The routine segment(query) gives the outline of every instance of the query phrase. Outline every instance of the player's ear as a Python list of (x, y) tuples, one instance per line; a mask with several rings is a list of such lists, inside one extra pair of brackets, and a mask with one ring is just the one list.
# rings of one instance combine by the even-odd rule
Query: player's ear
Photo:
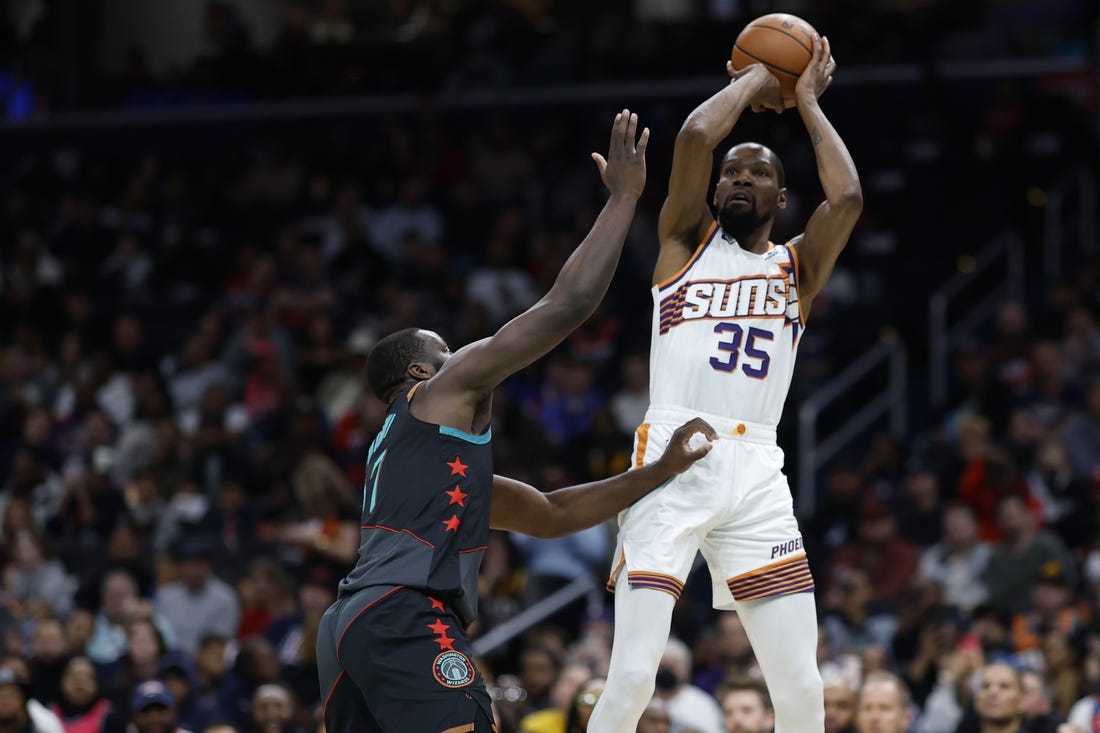
[(777, 198), (777, 204), (778, 208), (786, 208), (788, 201), (788, 188), (783, 188), (779, 190)]
[(435, 370), (432, 366), (425, 362), (412, 362), (408, 368), (408, 374), (413, 378), (417, 380), (424, 380), (429, 378), (434, 375)]

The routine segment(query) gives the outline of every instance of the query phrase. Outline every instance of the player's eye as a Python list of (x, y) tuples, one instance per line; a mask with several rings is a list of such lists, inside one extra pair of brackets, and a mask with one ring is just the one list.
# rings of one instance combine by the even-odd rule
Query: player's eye
[(768, 175), (768, 171), (765, 169), (759, 169), (756, 171), (756, 175), (765, 177)]

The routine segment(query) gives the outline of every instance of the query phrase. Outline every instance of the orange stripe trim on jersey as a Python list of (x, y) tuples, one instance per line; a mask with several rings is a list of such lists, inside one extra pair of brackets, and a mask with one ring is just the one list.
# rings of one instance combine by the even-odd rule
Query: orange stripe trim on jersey
[(643, 423), (636, 429), (637, 442), (637, 446), (635, 458), (635, 468), (641, 468), (644, 464), (644, 459), (648, 441), (649, 423)]
[[(786, 246), (793, 262), (795, 275), (795, 287), (800, 290), (801, 280), (801, 273), (800, 269), (799, 258), (794, 244), (788, 243)], [(803, 310), (801, 293), (799, 291), (799, 297), (797, 302), (800, 320), (802, 321), (802, 327), (805, 328), (807, 323), (805, 314)]]
[(625, 563), (625, 551), (622, 551), (618, 562), (610, 574), (609, 579), (606, 585), (606, 589), (610, 592), (614, 592), (616, 583), (615, 579), (621, 569)]
[(407, 394), (407, 400), (410, 404), (412, 400), (415, 393), (425, 382), (423, 381), (419, 381), (411, 388)]
[(663, 281), (657, 283), (656, 288), (663, 289), (680, 279), (699, 257), (713, 236), (719, 224), (715, 220), (708, 229), (707, 233), (703, 239), (697, 246), (691, 257), (688, 260), (676, 273)]
[(469, 723), (471, 724), (462, 725), (449, 728), (440, 733), (472, 733), (475, 729), (475, 723)]

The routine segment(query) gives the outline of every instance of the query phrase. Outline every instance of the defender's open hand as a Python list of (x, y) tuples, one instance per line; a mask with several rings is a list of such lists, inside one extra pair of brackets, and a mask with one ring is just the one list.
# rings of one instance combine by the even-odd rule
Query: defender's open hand
[(602, 179), (612, 195), (630, 196), (637, 200), (644, 189), (646, 177), (645, 152), (650, 133), (648, 128), (644, 128), (636, 143), (638, 116), (624, 108), (621, 113), (617, 114), (613, 124), (609, 152), (606, 159), (598, 153), (592, 153), (592, 158), (596, 162)]

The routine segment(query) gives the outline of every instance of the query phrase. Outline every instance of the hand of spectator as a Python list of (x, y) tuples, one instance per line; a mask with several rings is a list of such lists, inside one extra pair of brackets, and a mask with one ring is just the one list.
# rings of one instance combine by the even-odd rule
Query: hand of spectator
[(645, 153), (649, 137), (649, 128), (644, 128), (636, 143), (638, 116), (625, 108), (621, 113), (617, 114), (613, 125), (608, 155), (606, 159), (597, 153), (590, 154), (596, 163), (603, 181), (613, 196), (619, 195), (636, 199), (640, 197), (645, 185), (646, 179)]

